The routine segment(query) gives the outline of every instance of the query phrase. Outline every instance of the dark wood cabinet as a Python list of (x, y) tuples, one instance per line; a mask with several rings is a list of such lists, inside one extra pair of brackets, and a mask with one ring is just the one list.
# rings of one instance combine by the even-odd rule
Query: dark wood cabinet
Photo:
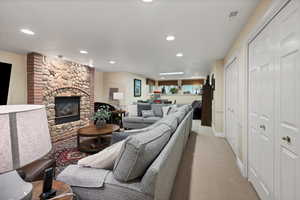
[(211, 127), (212, 123), (212, 105), (213, 93), (213, 89), (211, 85), (210, 86), (209, 76), (208, 76), (205, 84), (202, 89), (202, 114), (201, 125), (203, 126), (207, 126)]

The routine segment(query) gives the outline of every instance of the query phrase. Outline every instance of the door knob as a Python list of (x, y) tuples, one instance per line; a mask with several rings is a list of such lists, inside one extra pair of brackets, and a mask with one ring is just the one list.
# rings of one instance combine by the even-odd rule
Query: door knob
[(287, 143), (291, 143), (291, 138), (288, 136), (284, 137), (281, 139), (287, 142)]

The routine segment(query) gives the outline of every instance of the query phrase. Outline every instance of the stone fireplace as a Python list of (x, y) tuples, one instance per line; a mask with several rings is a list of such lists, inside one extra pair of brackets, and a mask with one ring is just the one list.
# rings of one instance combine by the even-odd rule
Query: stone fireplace
[(87, 66), (57, 58), (50, 58), (37, 53), (30, 53), (27, 58), (28, 66), (27, 70), (28, 88), (28, 104), (42, 104), (46, 106), (49, 128), (51, 136), (53, 142), (65, 139), (76, 135), (78, 129), (89, 124), (93, 112), (94, 96), (94, 69)]

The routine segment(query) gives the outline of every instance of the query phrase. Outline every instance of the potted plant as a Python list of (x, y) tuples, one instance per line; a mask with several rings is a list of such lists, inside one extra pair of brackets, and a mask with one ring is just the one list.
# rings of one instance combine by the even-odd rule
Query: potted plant
[(178, 90), (177, 88), (171, 88), (170, 91), (172, 94), (177, 94)]
[(93, 117), (91, 118), (96, 122), (95, 125), (96, 123), (96, 128), (102, 128), (106, 126), (106, 120), (108, 120), (111, 116), (111, 111), (109, 111), (109, 110), (106, 106), (102, 106), (97, 110), (99, 111), (95, 112)]

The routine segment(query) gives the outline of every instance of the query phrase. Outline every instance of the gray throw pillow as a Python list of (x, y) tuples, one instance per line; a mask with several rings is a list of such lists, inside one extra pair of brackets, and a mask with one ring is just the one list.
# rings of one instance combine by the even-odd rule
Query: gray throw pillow
[(179, 121), (175, 115), (171, 114), (167, 116), (158, 121), (156, 124), (158, 126), (162, 124), (164, 124), (170, 127), (172, 135), (176, 130), (178, 125), (178, 121)]
[(168, 113), (169, 114), (170, 114), (174, 113), (178, 111), (178, 107), (177, 106), (173, 106), (173, 108), (172, 106)]
[(137, 113), (140, 118), (142, 115), (142, 110), (151, 110), (151, 104), (149, 103), (138, 103), (137, 106)]
[(179, 125), (184, 118), (186, 114), (187, 113), (183, 110), (178, 110), (177, 112), (173, 114), (178, 120), (178, 123)]
[(155, 116), (153, 111), (151, 110), (142, 110), (142, 117), (146, 118), (150, 117), (154, 117)]
[(153, 104), (152, 103), (151, 108), (153, 111), (155, 116), (158, 117), (163, 117), (163, 112), (162, 107), (167, 106), (169, 105), (163, 104)]
[(118, 158), (116, 160), (113, 172), (114, 177), (118, 180), (122, 182), (127, 182), (143, 176), (147, 169), (156, 158), (167, 143), (171, 135), (170, 129), (166, 124), (162, 124), (148, 131), (127, 138), (123, 146)]

